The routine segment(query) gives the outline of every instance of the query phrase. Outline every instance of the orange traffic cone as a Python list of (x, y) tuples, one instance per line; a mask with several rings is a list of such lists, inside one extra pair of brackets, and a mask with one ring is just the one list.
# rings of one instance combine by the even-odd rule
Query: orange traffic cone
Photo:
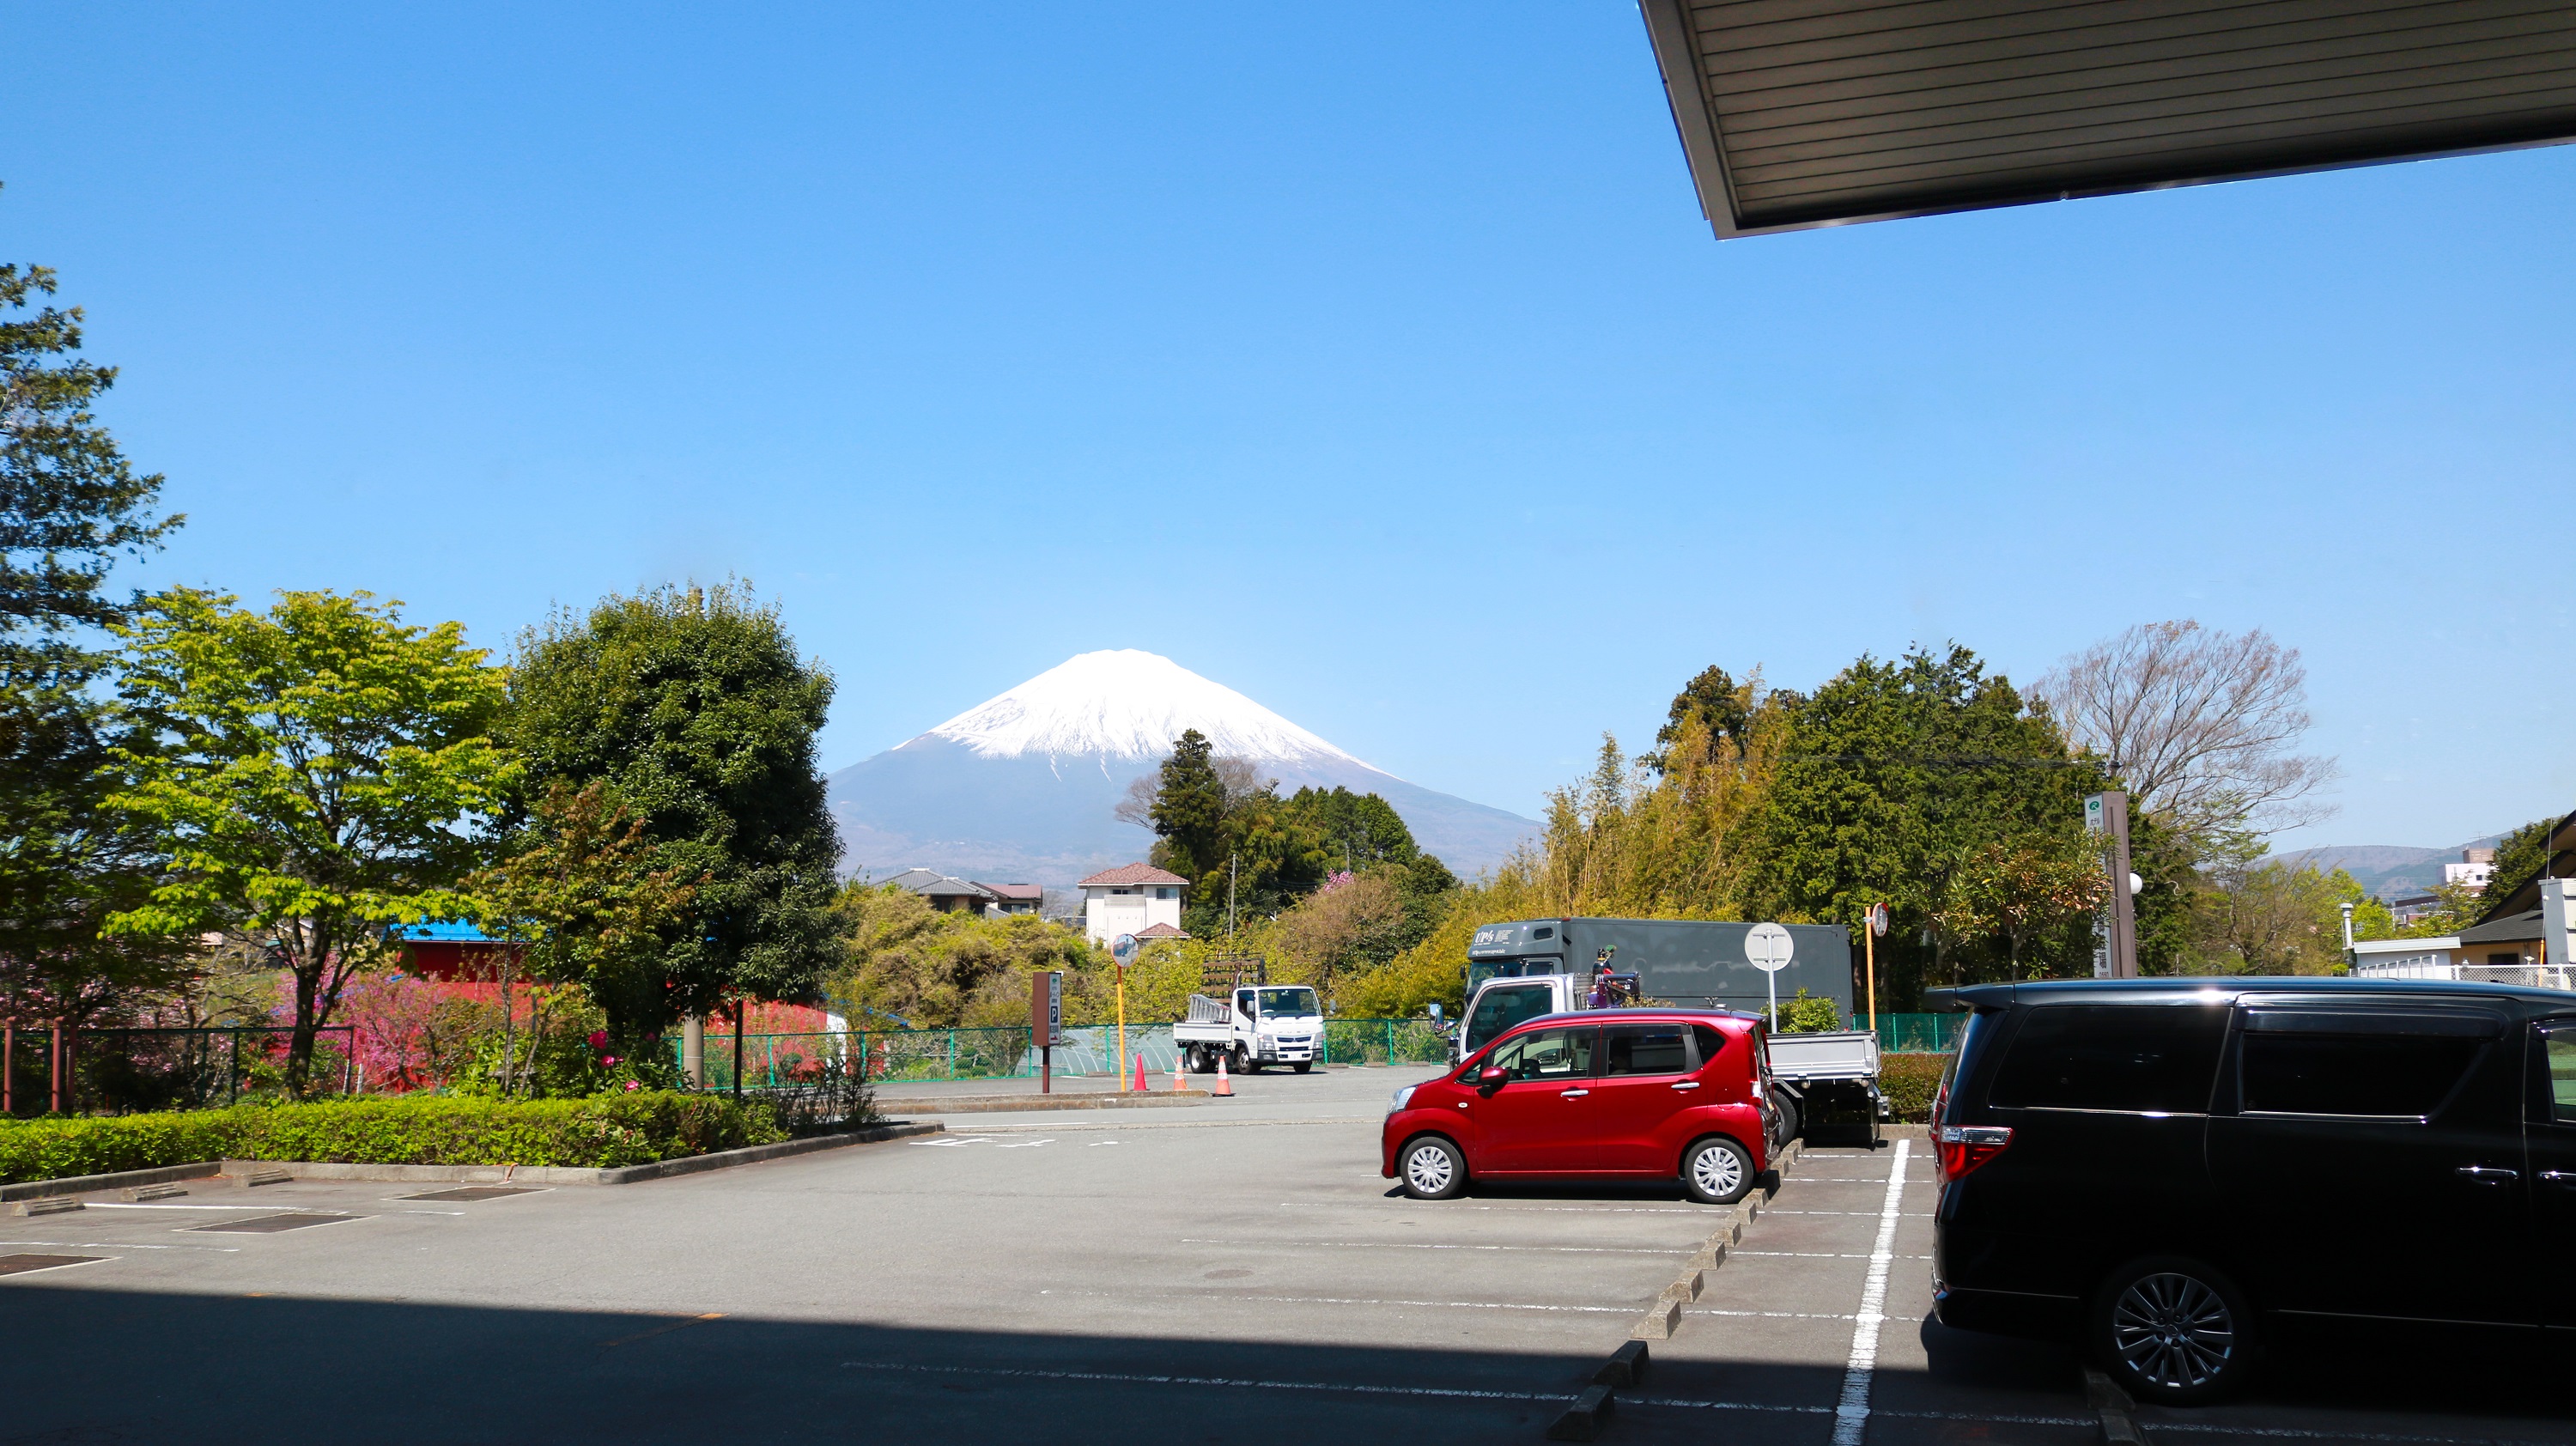
[(1177, 1092), (1187, 1088), (1183, 1077), (1188, 1067), (1188, 1053), (1186, 1049), (1176, 1048), (1175, 1061), (1171, 1071), (1172, 1089)]
[(1227, 1065), (1228, 1053), (1220, 1053), (1218, 1057), (1217, 1080), (1211, 1093), (1211, 1097), (1231, 1097), (1233, 1093), (1230, 1087)]
[(1143, 1055), (1140, 1049), (1135, 1058), (1132, 1089), (1136, 1092), (1149, 1092)]

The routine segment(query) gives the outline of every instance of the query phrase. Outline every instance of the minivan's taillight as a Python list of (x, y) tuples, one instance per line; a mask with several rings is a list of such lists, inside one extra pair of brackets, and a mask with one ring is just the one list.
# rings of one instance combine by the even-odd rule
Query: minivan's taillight
[(1937, 1129), (1936, 1142), (1940, 1165), (1945, 1181), (1956, 1181), (1998, 1156), (2009, 1146), (2013, 1132), (2009, 1127), (1979, 1126), (1942, 1126)]

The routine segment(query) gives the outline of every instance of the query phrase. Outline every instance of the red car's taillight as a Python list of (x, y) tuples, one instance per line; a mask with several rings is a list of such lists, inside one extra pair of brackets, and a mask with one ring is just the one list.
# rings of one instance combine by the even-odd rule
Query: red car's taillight
[(2009, 1146), (2013, 1132), (2009, 1127), (1975, 1126), (1942, 1126), (1937, 1129), (1936, 1142), (1940, 1165), (1945, 1181), (1954, 1181), (1963, 1177), (2001, 1154)]

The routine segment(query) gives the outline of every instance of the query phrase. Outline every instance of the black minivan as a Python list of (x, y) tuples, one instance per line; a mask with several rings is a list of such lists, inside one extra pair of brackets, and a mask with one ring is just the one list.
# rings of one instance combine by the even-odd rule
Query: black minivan
[(1934, 1277), (1938, 1319), (1950, 1327), (2077, 1341), (2137, 1398), (2175, 1404), (2211, 1399), (2239, 1385), (2258, 1365), (2265, 1333), (2301, 1317), (2576, 1330), (2576, 1089), (2576, 994), (2444, 981), (2233, 977), (2003, 984), (1941, 991), (1971, 1014), (1933, 1110), (1932, 1133), (1941, 1171)]

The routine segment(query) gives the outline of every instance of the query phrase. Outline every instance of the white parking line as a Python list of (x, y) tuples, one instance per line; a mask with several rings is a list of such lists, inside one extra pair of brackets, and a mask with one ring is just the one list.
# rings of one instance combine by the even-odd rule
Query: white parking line
[(1870, 1395), (1894, 1239), (1900, 1217), (1910, 1140), (1897, 1140), (1880, 1221), (1858, 1313), (1846, 1373), (1835, 1412), (1833, 1446), (1862, 1446), (1870, 1410)]
[[(1826, 1258), (1867, 1260), (1877, 1258), (1874, 1254), (1862, 1253), (1779, 1251), (1765, 1251), (1734, 1249), (1728, 1251), (1728, 1257), (1773, 1258)], [(1931, 1255), (1895, 1255), (1892, 1259), (1917, 1260), (1931, 1260)]]
[(1681, 1206), (1629, 1207), (1590, 1205), (1556, 1206), (1478, 1205), (1448, 1202), (1422, 1202), (1381, 1198), (1364, 1201), (1346, 1200), (1279, 1202), (1281, 1208), (1365, 1208), (1375, 1210), (1397, 1207), (1424, 1213), (1459, 1213), (1482, 1212), (1520, 1213), (1578, 1213), (1592, 1215), (1619, 1213), (1663, 1214), (1716, 1217), (1724, 1215), (1729, 1207), (1685, 1207)]
[(1221, 1289), (1189, 1292), (1112, 1292), (1042, 1289), (1038, 1294), (1077, 1298), (1223, 1300), (1268, 1303), (1322, 1304), (1530, 1311), (1560, 1313), (1600, 1313), (1633, 1314), (1641, 1308), (1642, 1302), (1605, 1306), (1592, 1306), (1364, 1298), (1324, 1298), (1247, 1295)]
[[(1791, 1319), (1855, 1320), (1857, 1315), (1846, 1313), (1814, 1313), (1690, 1308), (1686, 1308), (1688, 1314), (1733, 1317)], [(1887, 1315), (1881, 1319), (1895, 1321), (1920, 1322), (1923, 1318), (1918, 1317)]]
[(0, 1241), (0, 1246), (47, 1246), (76, 1249), (103, 1249), (124, 1250), (129, 1249), (213, 1251), (219, 1253), (239, 1253), (240, 1247), (211, 1247), (198, 1245), (83, 1242), (44, 1241)]
[(1687, 1250), (1670, 1248), (1589, 1247), (1391, 1242), (1304, 1241), (1265, 1239), (1225, 1239), (1184, 1237), (1181, 1242), (1237, 1246), (1290, 1246), (1316, 1248), (1394, 1249), (1561, 1253), (1606, 1253), (1669, 1256), (1689, 1254)]
[(908, 1374), (981, 1376), (1119, 1385), (1157, 1385), (1196, 1386), (1342, 1394), (1463, 1399), (1558, 1402), (1573, 1399), (1562, 1393), (1531, 1393), (1414, 1386), (1394, 1386), (1233, 1378), (987, 1367), (948, 1367), (844, 1360), (844, 1368)]

